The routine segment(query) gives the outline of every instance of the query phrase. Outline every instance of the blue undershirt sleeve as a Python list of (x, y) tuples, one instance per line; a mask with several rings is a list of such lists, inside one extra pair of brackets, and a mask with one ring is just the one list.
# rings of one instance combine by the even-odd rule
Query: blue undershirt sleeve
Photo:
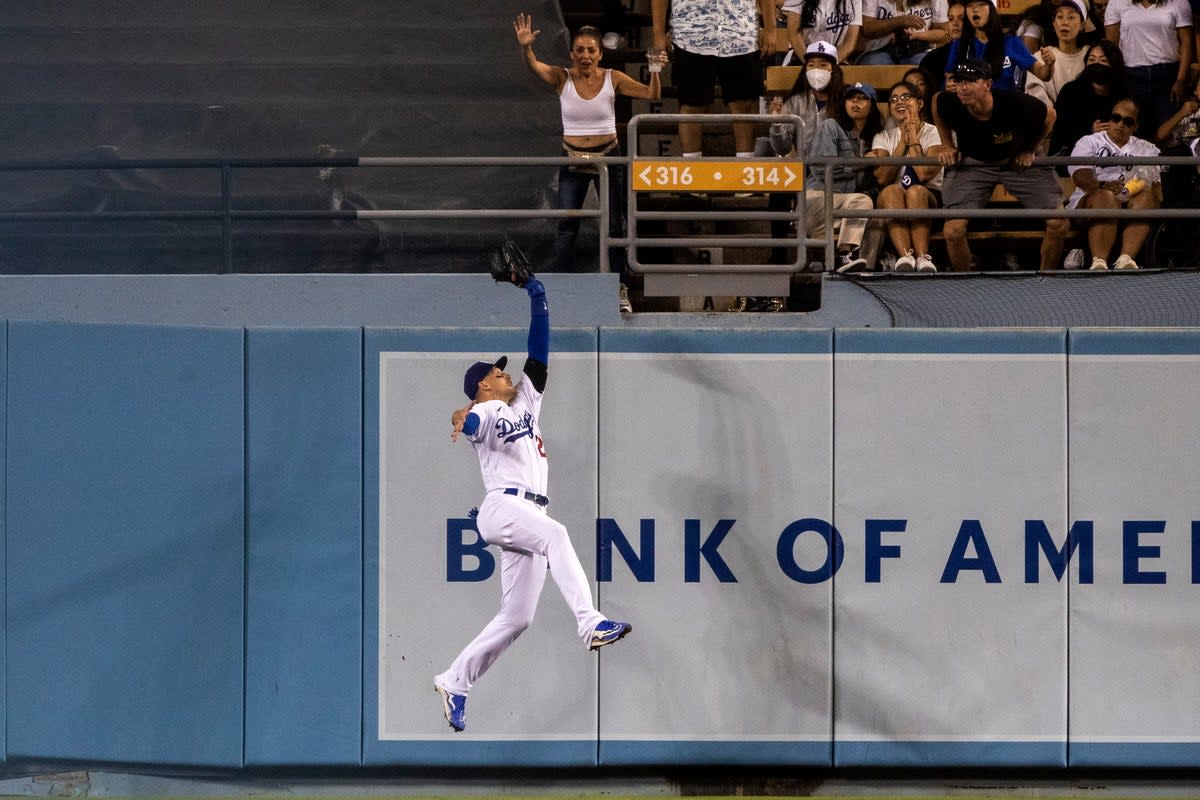
[(547, 300), (544, 286), (535, 278), (531, 278), (524, 287), (530, 296), (530, 325), (528, 337), (528, 357), (548, 365), (550, 325)]
[(473, 412), (469, 412), (467, 415), (462, 428), (462, 432), (468, 436), (473, 436), (478, 430), (482, 421), (479, 416)]

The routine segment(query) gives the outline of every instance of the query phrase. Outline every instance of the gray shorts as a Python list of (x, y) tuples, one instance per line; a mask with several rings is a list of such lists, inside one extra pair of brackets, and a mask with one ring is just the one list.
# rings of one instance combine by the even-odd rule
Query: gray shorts
[(965, 158), (961, 164), (945, 168), (942, 192), (944, 208), (983, 208), (989, 200), (996, 185), (1000, 184), (1027, 209), (1057, 209), (1062, 207), (1062, 194), (1060, 181), (1051, 167), (1035, 167), (1019, 169), (1004, 165), (992, 165)]

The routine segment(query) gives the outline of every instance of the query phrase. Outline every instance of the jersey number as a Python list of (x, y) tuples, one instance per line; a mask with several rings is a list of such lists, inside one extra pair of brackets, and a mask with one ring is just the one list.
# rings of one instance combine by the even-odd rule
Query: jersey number
[(538, 453), (544, 458), (547, 458), (547, 454), (545, 453), (543, 441), (540, 436), (535, 436), (536, 445)]

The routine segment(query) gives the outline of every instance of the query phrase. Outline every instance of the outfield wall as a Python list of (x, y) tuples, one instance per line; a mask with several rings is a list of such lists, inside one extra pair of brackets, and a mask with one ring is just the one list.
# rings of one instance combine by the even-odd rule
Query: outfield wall
[(1189, 621), (1200, 572), (1199, 442), (1200, 332), (1192, 330), (663, 330), (597, 327), (555, 328), (552, 373), (541, 425), (552, 462), (550, 513), (568, 525), (604, 612), (635, 624), (632, 637), (595, 655), (584, 651), (551, 580), (532, 628), (475, 688), (468, 709), (468, 734), (449, 733), (430, 680), (495, 611), (499, 580), (466, 512), (480, 501), (480, 477), (469, 445), (449, 443), (448, 412), (461, 402), (461, 370), (476, 357), (523, 353), (524, 329), (209, 327), (101, 325), (10, 321), (5, 332), (5, 752), (8, 758), (229, 767), (280, 765), (919, 765), (1200, 766), (1200, 703), (1192, 690), (1200, 642)]

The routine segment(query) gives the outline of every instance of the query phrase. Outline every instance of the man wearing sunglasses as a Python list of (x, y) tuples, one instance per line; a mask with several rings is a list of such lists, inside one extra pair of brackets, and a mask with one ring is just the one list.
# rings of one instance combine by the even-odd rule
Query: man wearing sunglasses
[[(1070, 165), (1068, 170), (1077, 187), (1069, 199), (1068, 207), (1099, 209), (1152, 209), (1161, 206), (1160, 167), (1147, 165), (1135, 167), (1118, 165), (1104, 166)], [(1117, 100), (1113, 106), (1107, 130), (1087, 135), (1079, 139), (1072, 151), (1071, 156), (1117, 157), (1122, 156), (1158, 156), (1160, 152), (1157, 146), (1133, 135), (1138, 128), (1139, 110), (1132, 98)], [(1077, 219), (1087, 231), (1088, 245), (1092, 258), (1090, 270), (1108, 270), (1108, 258), (1117, 239), (1118, 219)], [(1150, 231), (1150, 219), (1125, 221), (1121, 234), (1120, 251), (1112, 266), (1117, 270), (1138, 269), (1136, 257)]]
[[(985, 207), (997, 185), (1001, 185), (1026, 208), (1054, 210), (1062, 208), (1061, 184), (1051, 168), (1032, 166), (1036, 149), (1048, 136), (1055, 120), (1055, 110), (1025, 93), (992, 89), (992, 68), (987, 62), (969, 57), (958, 61), (952, 76), (955, 90), (945, 90), (934, 98), (934, 120), (942, 143), (938, 157), (944, 166), (943, 203), (946, 209), (976, 209)], [(971, 270), (972, 256), (967, 240), (968, 219), (946, 219), (943, 226), (948, 257), (954, 271)], [(1058, 268), (1069, 224), (1065, 218), (1048, 218), (1045, 223), (1045, 237), (1041, 243), (1040, 268), (1046, 270)]]

